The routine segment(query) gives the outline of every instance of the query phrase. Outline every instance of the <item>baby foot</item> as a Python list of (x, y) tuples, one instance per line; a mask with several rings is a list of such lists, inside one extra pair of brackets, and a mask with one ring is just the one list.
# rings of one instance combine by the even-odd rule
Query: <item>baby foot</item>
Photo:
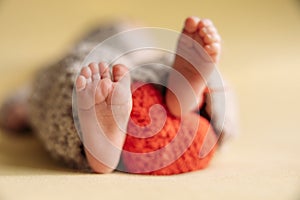
[[(175, 59), (174, 65), (173, 67), (180, 72), (187, 78), (190, 78), (195, 76), (198, 78), (200, 74), (195, 72), (197, 72), (197, 67), (205, 68), (209, 68), (211, 66), (204, 66), (204, 64), (209, 65), (218, 62), (220, 56), (221, 50), (221, 39), (216, 29), (211, 20), (207, 19), (201, 19), (201, 20), (197, 17), (188, 17), (185, 22), (184, 26), (183, 31), (179, 39), (176, 52), (178, 53)], [(206, 75), (212, 69), (198, 69)]]
[(77, 105), (78, 112), (83, 141), (85, 146), (85, 149), (90, 166), (97, 172), (102, 173), (106, 173), (112, 171), (117, 165), (119, 161), (121, 152), (125, 139), (126, 134), (126, 129), (132, 107), (132, 103), (130, 87), (130, 77), (127, 68), (124, 66), (119, 64), (114, 66), (112, 72), (112, 78), (108, 67), (103, 63), (96, 64), (92, 63), (87, 67), (83, 67), (76, 81)]
[(211, 57), (212, 60), (216, 63), (218, 62), (221, 50), (221, 38), (211, 20), (207, 19), (201, 19), (201, 20), (197, 17), (190, 17), (186, 19), (183, 31), (183, 33), (187, 35), (195, 40), (205, 49), (207, 54)]
[[(177, 52), (173, 66), (173, 68), (183, 76), (187, 83), (186, 83), (173, 71), (170, 75), (168, 88), (174, 88), (172, 93), (169, 89), (166, 95), (166, 101), (170, 112), (176, 116), (179, 116), (197, 107), (202, 100), (201, 95), (205, 87), (205, 77), (207, 78), (214, 69), (214, 64), (218, 62), (221, 50), (221, 46), (220, 43), (221, 39), (216, 29), (211, 21), (207, 19), (200, 19), (197, 17), (188, 17), (185, 22), (182, 34), (179, 39), (176, 52)], [(192, 90), (188, 90), (191, 86)], [(173, 93), (175, 90), (176, 95)]]

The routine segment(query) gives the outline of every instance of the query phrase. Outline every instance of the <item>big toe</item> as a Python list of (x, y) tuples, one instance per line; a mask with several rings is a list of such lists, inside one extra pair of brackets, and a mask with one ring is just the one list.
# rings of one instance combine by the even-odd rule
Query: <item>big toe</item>
[(131, 92), (130, 83), (131, 83), (129, 71), (127, 67), (123, 65), (119, 64), (118, 64), (113, 67), (113, 75), (112, 73), (114, 83), (113, 84), (113, 91), (110, 97), (111, 104), (123, 104), (129, 102), (130, 102), (131, 96)]
[(200, 21), (200, 18), (193, 16), (189, 17), (185, 20), (184, 30), (188, 33), (193, 33), (197, 30), (199, 21)]

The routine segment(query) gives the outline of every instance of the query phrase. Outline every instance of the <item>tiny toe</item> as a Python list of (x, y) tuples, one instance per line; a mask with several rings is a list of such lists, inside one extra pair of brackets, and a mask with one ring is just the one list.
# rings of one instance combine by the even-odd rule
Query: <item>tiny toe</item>
[(221, 38), (219, 34), (211, 34), (214, 39), (214, 42), (220, 42), (221, 40)]
[(202, 37), (204, 37), (209, 33), (207, 28), (205, 26), (203, 29), (202, 27), (199, 31), (199, 35)]
[(90, 68), (85, 66), (85, 68), (84, 66), (81, 70), (81, 73), (79, 73), (87, 79), (90, 78), (92, 73), (90, 69)]
[(80, 75), (79, 75), (76, 81), (76, 90), (79, 91), (83, 90), (85, 88), (86, 84), (86, 78), (84, 76)]
[(213, 44), (205, 45), (205, 47), (204, 47), (206, 51), (210, 54), (216, 54), (220, 52), (221, 48), (221, 47), (219, 43), (211, 43)]
[(208, 34), (204, 37), (204, 41), (206, 44), (214, 42), (213, 41), (213, 39), (211, 35), (209, 34)]
[(197, 30), (197, 26), (200, 20), (198, 17), (196, 17), (192, 16), (194, 17), (189, 17), (185, 20), (185, 24), (184, 29), (186, 32), (191, 33), (195, 32)]
[(206, 29), (207, 27), (207, 32), (210, 34), (217, 34), (217, 29), (213, 26), (207, 26)]
[(201, 19), (198, 24), (198, 29), (200, 29), (204, 27), (211, 26), (213, 26), (213, 24), (211, 20), (209, 19)]
[(210, 26), (208, 27), (204, 27), (200, 29), (199, 30), (199, 35), (202, 37), (204, 37), (208, 34), (214, 35), (212, 34), (216, 35), (218, 34), (217, 31), (218, 30), (214, 27)]
[(110, 78), (110, 75), (109, 68), (107, 64), (103, 62), (100, 62), (98, 65), (100, 74), (102, 79), (107, 78), (111, 79)]
[(121, 64), (116, 64), (115, 66), (114, 64), (113, 71), (113, 81), (115, 82), (124, 81), (122, 80), (127, 81), (129, 77), (129, 81), (130, 80), (128, 68), (125, 66)]
[(217, 34), (206, 34), (208, 35), (204, 36), (204, 42), (207, 44), (216, 42), (220, 42), (220, 36)]
[(89, 67), (91, 71), (92, 75), (92, 80), (100, 80), (99, 69), (97, 64), (96, 63), (93, 63), (89, 64)]
[(100, 72), (99, 71), (98, 67), (96, 63), (90, 63), (89, 65), (90, 71), (91, 69), (92, 74), (96, 74)]

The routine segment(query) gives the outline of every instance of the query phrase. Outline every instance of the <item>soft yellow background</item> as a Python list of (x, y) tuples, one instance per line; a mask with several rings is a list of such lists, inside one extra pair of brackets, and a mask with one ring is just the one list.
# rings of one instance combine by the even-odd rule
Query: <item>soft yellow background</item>
[(155, 0), (149, 1), (132, 0), (122, 1), (111, 0), (107, 1), (75, 0), (64, 1), (16, 0), (0, 0), (0, 102), (8, 92), (29, 80), (33, 72), (44, 64), (58, 59), (79, 36), (91, 25), (111, 17), (124, 16), (142, 21), (147, 25), (180, 30), (185, 17), (191, 15), (211, 18), (219, 29), (223, 39), (223, 53), (220, 68), (236, 89), (239, 100), (241, 128), (240, 136), (219, 153), (209, 168), (203, 171), (176, 176), (161, 177), (138, 176), (115, 173), (107, 175), (82, 174), (71, 171), (52, 161), (37, 140), (33, 137), (16, 137), (0, 134), (0, 200), (25, 199), (110, 199), (248, 199), (300, 199), (300, 193), (300, 113), (300, 2), (295, 0), (245, 1), (200, 0), (170, 1)]

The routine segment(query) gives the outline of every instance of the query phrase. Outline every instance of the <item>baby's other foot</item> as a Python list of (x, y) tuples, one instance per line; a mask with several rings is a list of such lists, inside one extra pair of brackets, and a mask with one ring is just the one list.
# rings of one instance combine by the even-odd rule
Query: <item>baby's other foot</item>
[[(87, 158), (92, 168), (97, 172), (102, 173), (106, 173), (111, 171), (115, 168), (119, 161), (121, 152), (125, 139), (126, 134), (126, 129), (132, 107), (132, 103), (130, 87), (130, 78), (128, 70), (125, 66), (118, 64), (113, 67), (112, 76), (110, 75), (109, 68), (103, 63), (91, 63), (88, 67), (83, 67), (76, 81), (77, 105), (80, 124), (82, 131)], [(105, 137), (101, 139), (106, 141), (105, 136), (110, 142), (99, 141), (99, 139), (102, 133)]]
[(183, 33), (197, 41), (206, 51), (207, 53), (215, 63), (217, 63), (219, 59), (221, 51), (221, 38), (211, 20), (207, 19), (200, 19), (197, 17), (188, 17), (185, 22), (183, 30)]
[[(168, 90), (166, 97), (166, 102), (170, 112), (176, 116), (180, 116), (196, 108), (202, 100), (202, 94), (205, 87), (205, 78), (208, 78), (214, 68), (215, 63), (217, 63), (220, 55), (221, 49), (220, 43), (221, 39), (213, 23), (208, 19), (201, 19), (197, 17), (188, 17), (185, 21), (182, 33), (179, 39), (177, 46), (176, 55), (173, 66), (175, 71), (171, 72), (169, 77), (168, 88), (172, 88), (172, 91)], [(183, 75), (183, 80), (177, 73)]]

